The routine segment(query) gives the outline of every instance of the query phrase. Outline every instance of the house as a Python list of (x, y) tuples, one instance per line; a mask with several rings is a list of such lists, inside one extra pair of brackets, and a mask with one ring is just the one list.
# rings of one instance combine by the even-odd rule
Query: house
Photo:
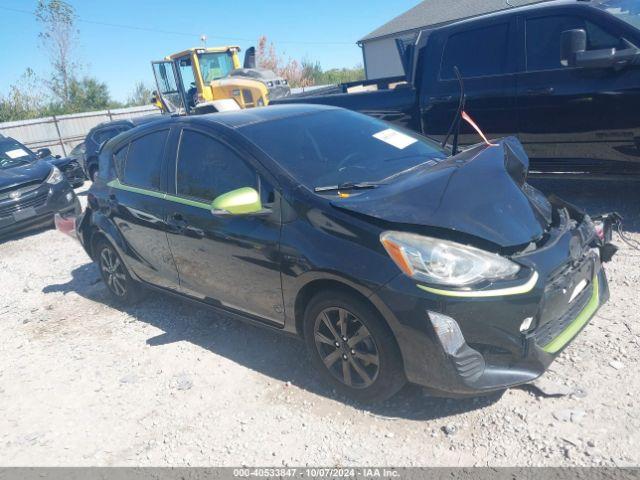
[(376, 29), (358, 41), (358, 45), (363, 49), (363, 57), (366, 75), (367, 79), (374, 79), (400, 76), (404, 74), (403, 69), (396, 45), (396, 39), (406, 40), (415, 38), (420, 31), (427, 28), (442, 26), (456, 21), (511, 8), (540, 2), (545, 0), (424, 0), (419, 4)]

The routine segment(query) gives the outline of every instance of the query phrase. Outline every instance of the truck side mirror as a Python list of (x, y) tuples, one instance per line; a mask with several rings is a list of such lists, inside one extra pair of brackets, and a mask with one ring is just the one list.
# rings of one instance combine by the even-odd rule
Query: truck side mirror
[(561, 37), (561, 64), (564, 66), (573, 67), (577, 65), (577, 59), (579, 54), (585, 52), (587, 47), (587, 35), (585, 29), (575, 29), (562, 32)]

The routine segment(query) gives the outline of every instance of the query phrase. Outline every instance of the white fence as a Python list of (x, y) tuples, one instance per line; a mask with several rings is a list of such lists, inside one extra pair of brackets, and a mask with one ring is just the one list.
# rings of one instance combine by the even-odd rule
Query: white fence
[(64, 115), (35, 119), (0, 123), (0, 133), (14, 138), (34, 150), (45, 147), (50, 148), (54, 154), (66, 156), (74, 146), (83, 141), (89, 130), (100, 123), (108, 121), (133, 118), (151, 114), (158, 114), (160, 110), (153, 106), (148, 106), (124, 108)]

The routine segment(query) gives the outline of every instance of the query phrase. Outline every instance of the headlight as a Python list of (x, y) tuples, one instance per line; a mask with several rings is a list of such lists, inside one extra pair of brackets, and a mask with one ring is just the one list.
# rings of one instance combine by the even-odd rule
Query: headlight
[(458, 286), (466, 286), (482, 280), (492, 280), (514, 276), (521, 269), (518, 265), (499, 255), (465, 245), (449, 241), (403, 232), (388, 231), (383, 233), (380, 238), (387, 252), (402, 271), (412, 278), (431, 284)]
[(64, 177), (60, 170), (55, 166), (53, 166), (51, 172), (45, 181), (46, 183), (54, 185), (60, 183), (64, 178)]

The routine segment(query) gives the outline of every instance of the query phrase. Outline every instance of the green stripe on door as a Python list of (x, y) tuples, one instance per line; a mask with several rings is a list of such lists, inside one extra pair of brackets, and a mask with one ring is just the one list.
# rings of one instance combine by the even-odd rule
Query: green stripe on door
[(208, 210), (211, 210), (211, 204), (188, 199), (156, 191), (123, 184), (117, 178), (107, 183), (109, 187), (139, 194), (162, 199), (172, 202)]

